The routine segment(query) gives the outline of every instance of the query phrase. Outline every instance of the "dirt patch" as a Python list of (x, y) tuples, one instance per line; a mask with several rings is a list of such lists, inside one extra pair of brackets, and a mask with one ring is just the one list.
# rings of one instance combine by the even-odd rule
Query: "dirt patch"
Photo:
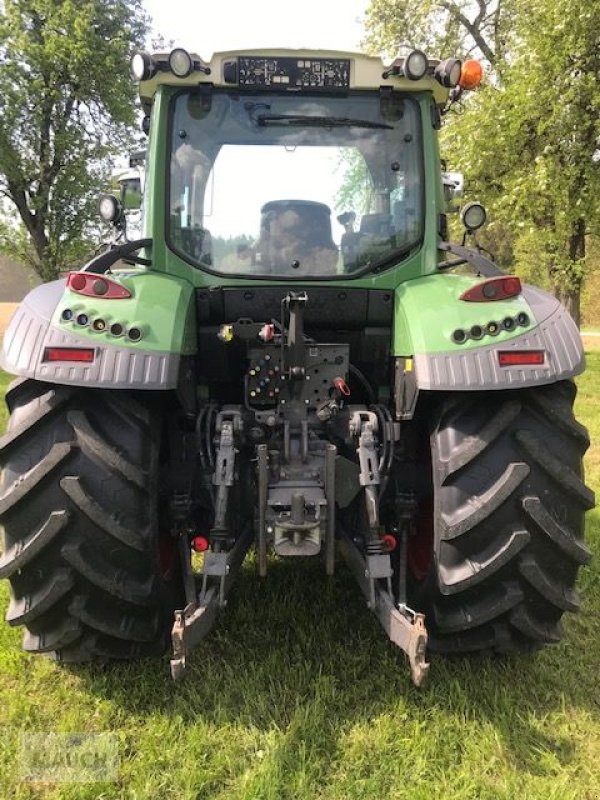
[(3, 337), (7, 326), (11, 318), (19, 303), (15, 302), (4, 302), (0, 304), (0, 341)]
[(583, 333), (582, 338), (584, 346), (585, 351), (589, 352), (592, 351), (600, 351), (600, 335), (591, 335)]

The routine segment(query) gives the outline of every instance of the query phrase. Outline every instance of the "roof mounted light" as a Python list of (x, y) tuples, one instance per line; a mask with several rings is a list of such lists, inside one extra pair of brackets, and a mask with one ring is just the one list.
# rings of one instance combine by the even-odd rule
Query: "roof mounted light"
[(469, 231), (475, 231), (482, 227), (487, 218), (487, 213), (484, 206), (480, 203), (476, 202), (472, 202), (465, 205), (461, 212), (461, 219), (463, 224), (467, 229)]
[(426, 54), (420, 50), (416, 49), (408, 53), (406, 57), (398, 57), (382, 72), (382, 78), (386, 79), (394, 75), (408, 78), (409, 80), (416, 81), (424, 77), (427, 73), (429, 67), (429, 63)]
[(461, 73), (459, 83), (460, 87), (465, 90), (472, 90), (476, 88), (480, 85), (483, 75), (483, 69), (481, 64), (476, 60), (470, 59), (465, 61), (462, 65)]
[(169, 68), (174, 75), (179, 78), (184, 78), (191, 74), (194, 68), (194, 62), (190, 54), (184, 48), (176, 48), (169, 54)]
[(462, 62), (456, 58), (449, 58), (439, 63), (435, 70), (435, 76), (439, 83), (446, 88), (453, 88), (459, 84), (462, 72)]
[(150, 79), (155, 75), (157, 70), (156, 65), (151, 55), (145, 52), (137, 52), (132, 56), (130, 64), (130, 71), (132, 78), (138, 82)]
[(422, 50), (415, 49), (408, 54), (404, 62), (403, 69), (405, 77), (414, 81), (422, 79), (427, 72), (428, 66), (428, 60), (426, 55)]

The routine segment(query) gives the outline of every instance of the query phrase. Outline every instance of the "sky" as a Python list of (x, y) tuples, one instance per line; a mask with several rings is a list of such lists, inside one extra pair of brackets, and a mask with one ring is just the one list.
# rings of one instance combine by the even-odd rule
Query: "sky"
[(253, 0), (150, 0), (145, 0), (145, 7), (154, 20), (154, 29), (168, 40), (174, 40), (175, 44), (196, 52), (207, 61), (213, 52), (232, 49), (271, 47), (357, 50), (363, 34), (362, 22), (369, 0)]

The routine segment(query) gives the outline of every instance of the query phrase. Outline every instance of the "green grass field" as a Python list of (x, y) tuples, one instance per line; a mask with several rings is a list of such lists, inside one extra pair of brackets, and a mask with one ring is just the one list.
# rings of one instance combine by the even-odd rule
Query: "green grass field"
[[(532, 658), (434, 660), (429, 687), (419, 692), (411, 686), (401, 653), (389, 644), (343, 568), (329, 585), (317, 563), (273, 565), (268, 582), (262, 585), (251, 565), (246, 566), (218, 630), (194, 651), (185, 683), (172, 685), (166, 661), (87, 667), (58, 667), (48, 659), (29, 657), (20, 650), (21, 632), (0, 624), (0, 798), (127, 798), (261, 800), (433, 799), (590, 800), (600, 797), (600, 558), (581, 575), (582, 612), (565, 620), (566, 640)], [(19, 737), (22, 732), (87, 732), (116, 732), (121, 760), (117, 783), (35, 785), (19, 781)], [(600, 350), (588, 355), (589, 371), (579, 380), (578, 414), (595, 441), (586, 458), (587, 481), (597, 492), (600, 487)], [(600, 548), (600, 516), (596, 510), (588, 516), (588, 541), (597, 553)], [(9, 591), (3, 583), (0, 596), (3, 614)]]

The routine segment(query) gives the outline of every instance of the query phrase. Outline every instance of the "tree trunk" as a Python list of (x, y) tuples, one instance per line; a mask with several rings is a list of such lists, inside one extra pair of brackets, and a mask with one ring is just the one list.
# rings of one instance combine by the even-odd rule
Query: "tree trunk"
[(554, 292), (556, 296), (573, 318), (579, 328), (581, 323), (581, 290), (583, 279), (579, 270), (579, 262), (586, 257), (585, 234), (586, 227), (584, 219), (580, 218), (574, 222), (569, 241), (568, 253), (570, 261), (578, 266), (569, 277), (568, 286), (555, 286)]
[(567, 290), (557, 287), (555, 289), (555, 295), (570, 314), (579, 328), (581, 323), (580, 294), (580, 285), (576, 288)]
[(38, 261), (38, 263), (34, 265), (37, 272), (43, 277), (46, 266), (49, 242), (45, 230), (45, 217), (39, 212), (33, 213), (29, 207), (25, 190), (22, 186), (9, 182), (8, 184), (10, 197), (15, 205), (24, 224), (30, 236)]

